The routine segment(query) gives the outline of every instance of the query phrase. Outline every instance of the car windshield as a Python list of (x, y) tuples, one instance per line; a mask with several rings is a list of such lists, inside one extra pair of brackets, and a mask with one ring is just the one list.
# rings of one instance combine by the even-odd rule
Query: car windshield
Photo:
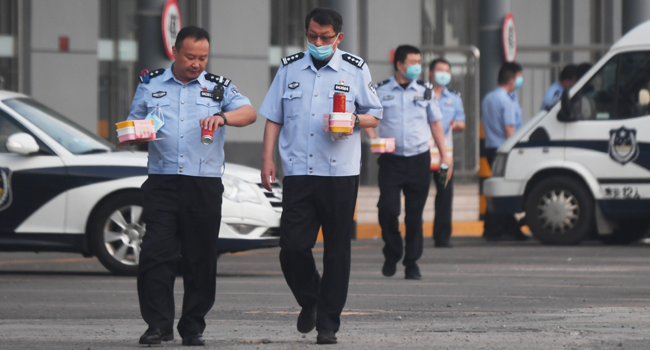
[(8, 106), (39, 128), (72, 153), (78, 155), (96, 153), (109, 152), (114, 150), (113, 146), (108, 142), (86, 130), (82, 127), (55, 111), (30, 98), (16, 98), (2, 101)]

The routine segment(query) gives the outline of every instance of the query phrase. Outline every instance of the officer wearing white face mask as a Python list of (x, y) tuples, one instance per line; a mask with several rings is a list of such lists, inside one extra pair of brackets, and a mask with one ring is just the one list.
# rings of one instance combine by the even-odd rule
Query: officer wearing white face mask
[[(453, 131), (463, 131), (465, 128), (465, 115), (460, 93), (453, 91), (447, 87), (451, 80), (450, 68), (450, 63), (444, 59), (438, 58), (431, 62), (429, 68), (429, 77), (433, 86), (434, 98), (438, 103), (443, 117), (442, 122), (447, 147), (453, 145), (452, 134)], [(434, 172), (433, 175), (437, 189), (435, 200), (435, 212), (433, 233), (434, 247), (443, 248), (451, 247), (450, 240), (452, 232), (453, 177), (449, 179), (445, 187), (439, 180), (440, 172)]]
[[(430, 84), (416, 80), (421, 72), (421, 54), (417, 48), (409, 45), (401, 45), (395, 50), (394, 61), (395, 75), (389, 79), (378, 84), (377, 90), (384, 112), (380, 125), (379, 138), (395, 138), (395, 153), (383, 153), (378, 159), (380, 196), (378, 203), (378, 220), (382, 230), (382, 237), (385, 243), (383, 250), (385, 261), (382, 270), (383, 276), (390, 277), (396, 273), (396, 266), (402, 256), (406, 279), (421, 279), (421, 273), (416, 262), (422, 256), (423, 246), (422, 217), (430, 186), (430, 166), (431, 160), (428, 142), (432, 135), (441, 154), (441, 162), (450, 166), (448, 173), (447, 180), (451, 178), (451, 159), (447, 159), (441, 114), (437, 101), (433, 98)], [(405, 245), (403, 243), (399, 229), (400, 201), (400, 191), (405, 195)], [(377, 138), (374, 128), (366, 128), (365, 131), (370, 138)]]

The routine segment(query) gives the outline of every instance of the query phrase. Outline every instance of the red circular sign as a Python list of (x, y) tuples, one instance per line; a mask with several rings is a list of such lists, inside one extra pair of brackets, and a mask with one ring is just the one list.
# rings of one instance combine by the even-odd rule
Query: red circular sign
[(516, 56), (517, 52), (517, 44), (516, 31), (514, 18), (511, 12), (506, 17), (503, 24), (502, 34), (502, 38), (504, 53), (504, 57), (506, 62), (511, 62), (515, 61)]
[(182, 27), (181, 23), (180, 10), (177, 0), (168, 0), (165, 5), (162, 14), (162, 34), (166, 53), (170, 60), (174, 60), (172, 48), (176, 40), (176, 36)]

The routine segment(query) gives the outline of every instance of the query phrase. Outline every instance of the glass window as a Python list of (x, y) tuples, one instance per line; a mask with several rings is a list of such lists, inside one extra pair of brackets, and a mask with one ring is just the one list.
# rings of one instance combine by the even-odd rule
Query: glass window
[(109, 152), (113, 150), (113, 146), (99, 137), (89, 132), (64, 116), (30, 98), (17, 98), (2, 101), (9, 107), (21, 115), (64, 147), (73, 154), (83, 154)]
[(644, 52), (634, 52), (622, 54), (612, 58), (586, 83), (578, 93), (572, 97), (572, 109), (578, 120), (604, 120), (633, 118), (650, 114), (650, 51)]
[(12, 135), (16, 133), (23, 132), (19, 125), (7, 115), (4, 112), (0, 111), (0, 153), (9, 153), (6, 149), (6, 143), (8, 138)]

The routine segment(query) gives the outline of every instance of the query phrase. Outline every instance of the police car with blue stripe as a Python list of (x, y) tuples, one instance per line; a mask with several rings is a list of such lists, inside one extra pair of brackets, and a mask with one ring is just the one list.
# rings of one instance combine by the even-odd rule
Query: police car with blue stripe
[(595, 235), (608, 243), (627, 243), (637, 240), (647, 233), (650, 226), (650, 36), (650, 20), (634, 28), (612, 46), (608, 53), (568, 91), (564, 91), (561, 101), (548, 111), (542, 111), (518, 131), (501, 146), (493, 166), (492, 177), (483, 184), (489, 211), (512, 213), (525, 211), (527, 224), (536, 238), (549, 244), (576, 244)]
[[(105, 267), (114, 273), (132, 275), (137, 272), (141, 240), (147, 229), (141, 219), (142, 208), (140, 187), (147, 177), (147, 152), (120, 151), (102, 139), (88, 132), (60, 114), (25, 95), (0, 90), (0, 251), (77, 252), (87, 256), (96, 256)], [(274, 184), (273, 193), (262, 190), (258, 169), (226, 163), (223, 178), (224, 190), (221, 228), (218, 246), (219, 253), (235, 252), (278, 245), (282, 190), (279, 184)]]

